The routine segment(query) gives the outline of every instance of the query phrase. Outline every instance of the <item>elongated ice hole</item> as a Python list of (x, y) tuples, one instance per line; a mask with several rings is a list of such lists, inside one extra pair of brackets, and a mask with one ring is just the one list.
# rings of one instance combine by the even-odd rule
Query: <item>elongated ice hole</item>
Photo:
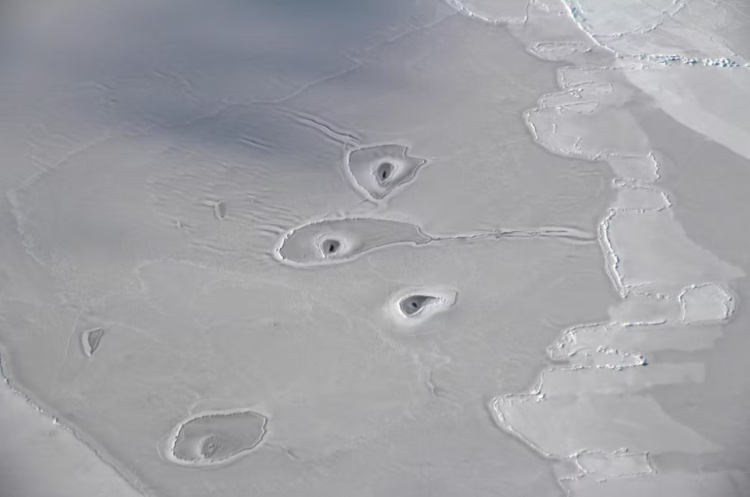
[(227, 214), (227, 206), (225, 202), (221, 200), (216, 201), (212, 200), (205, 200), (201, 202), (201, 204), (212, 208), (215, 217), (218, 221), (222, 221), (226, 218)]
[(403, 243), (421, 244), (429, 242), (430, 238), (422, 233), (417, 226), (402, 222), (370, 218), (345, 218), (314, 222), (289, 231), (280, 241), (274, 253), (277, 259), (283, 262), (295, 265), (314, 265), (335, 263), (354, 258), (364, 253), (391, 245)]
[(101, 328), (95, 328), (83, 332), (82, 336), (82, 343), (84, 354), (88, 357), (92, 357), (94, 353), (99, 347), (105, 331)]
[(225, 202), (221, 201), (219, 201), (214, 205), (214, 209), (215, 215), (217, 219), (222, 220), (226, 218), (227, 212), (227, 207)]
[(265, 428), (267, 420), (263, 415), (250, 411), (224, 413), (210, 413), (195, 417), (177, 426), (172, 434), (168, 459), (177, 464), (205, 466), (226, 463), (249, 452), (261, 442), (266, 432)]
[(447, 311), (454, 306), (457, 300), (458, 292), (450, 289), (433, 287), (429, 288), (412, 288), (402, 290), (393, 294), (386, 304), (386, 312), (397, 325), (409, 327), (417, 326), (427, 321), (437, 314)]

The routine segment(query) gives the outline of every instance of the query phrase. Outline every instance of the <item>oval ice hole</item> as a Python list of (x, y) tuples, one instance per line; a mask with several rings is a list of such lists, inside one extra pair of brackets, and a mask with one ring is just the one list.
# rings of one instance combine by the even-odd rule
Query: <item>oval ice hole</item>
[(393, 174), (395, 167), (391, 162), (383, 162), (378, 165), (376, 172), (376, 175), (378, 180), (381, 184), (386, 182)]
[(341, 241), (334, 239), (325, 239), (321, 244), (321, 249), (324, 255), (327, 256), (334, 255), (340, 251), (341, 245)]
[(411, 295), (401, 300), (400, 307), (403, 313), (408, 316), (413, 315), (417, 313), (430, 303), (436, 300), (436, 298), (431, 296), (417, 295)]

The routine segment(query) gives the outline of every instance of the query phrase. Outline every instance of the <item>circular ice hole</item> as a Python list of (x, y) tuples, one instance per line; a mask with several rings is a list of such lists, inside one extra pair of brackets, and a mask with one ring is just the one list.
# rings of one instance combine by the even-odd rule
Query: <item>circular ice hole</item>
[(394, 173), (395, 167), (391, 162), (382, 162), (377, 166), (376, 172), (377, 180), (382, 184), (386, 182)]
[(326, 239), (322, 241), (321, 246), (321, 250), (324, 256), (331, 256), (337, 254), (340, 250), (342, 245), (340, 241), (335, 239)]
[(399, 305), (402, 312), (407, 316), (411, 316), (417, 313), (430, 303), (436, 300), (436, 298), (431, 296), (417, 295), (412, 295), (401, 300)]

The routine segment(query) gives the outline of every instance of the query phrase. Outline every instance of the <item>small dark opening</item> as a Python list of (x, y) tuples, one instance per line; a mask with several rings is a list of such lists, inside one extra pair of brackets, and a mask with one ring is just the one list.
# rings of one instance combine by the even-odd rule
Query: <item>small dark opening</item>
[(394, 165), (389, 162), (382, 162), (378, 167), (376, 172), (378, 180), (382, 183), (389, 179), (392, 175), (394, 170)]
[(322, 246), (324, 254), (329, 255), (335, 254), (340, 249), (341, 243), (337, 240), (325, 240)]
[(421, 310), (424, 306), (435, 299), (434, 297), (422, 295), (411, 295), (401, 300), (400, 305), (401, 309), (406, 315), (410, 316), (415, 314)]

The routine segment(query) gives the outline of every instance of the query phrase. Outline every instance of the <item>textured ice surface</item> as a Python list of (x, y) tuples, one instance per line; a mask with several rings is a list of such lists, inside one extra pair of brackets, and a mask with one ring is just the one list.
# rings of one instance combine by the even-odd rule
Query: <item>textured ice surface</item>
[(601, 452), (584, 452), (576, 456), (576, 463), (581, 469), (586, 476), (591, 475), (598, 479), (603, 479), (615, 477), (634, 476), (649, 474), (653, 473), (654, 471), (646, 453), (630, 453), (626, 451), (616, 451), (611, 453)]
[(493, 24), (516, 23), (523, 23), (527, 20), (528, 3), (523, 0), (508, 0), (501, 2), (489, 0), (448, 0), (448, 3), (452, 5), (460, 12), (471, 19), (475, 19), (484, 22)]
[(51, 495), (63, 497), (74, 497), (86, 494), (119, 497), (136, 497), (142, 494), (123, 480), (113, 467), (104, 464), (94, 451), (82, 443), (56, 419), (51, 418), (47, 413), (41, 412), (18, 392), (13, 391), (4, 381), (0, 386), (0, 431), (4, 448), (0, 453), (0, 487), (4, 495), (25, 497)]
[(748, 18), (745, 4), (739, 1), (715, 2), (704, 0), (689, 2), (622, 0), (604, 3), (587, 0), (573, 2), (566, 0), (572, 15), (581, 28), (599, 44), (617, 54), (617, 65), (631, 82), (657, 100), (659, 106), (680, 122), (721, 143), (746, 158), (750, 157), (747, 138), (750, 128), (743, 112), (727, 102), (743, 101), (748, 98), (747, 81), (750, 76), (750, 45), (745, 34), (740, 34), (739, 25), (744, 25)]
[(703, 187), (730, 186), (717, 203), (741, 208), (702, 209), (720, 222), (702, 222), (709, 235), (698, 240), (678, 207), (699, 196), (672, 192), (671, 185), (727, 165), (708, 140), (671, 138), (676, 122), (647, 130), (642, 122), (664, 110), (727, 147), (745, 153), (746, 35), (740, 2), (682, 2), (436, 1), (295, 2), (166, 0), (82, 1), (56, 6), (15, 3), (0, 19), (0, 146), (5, 156), (0, 171), (0, 339), (8, 381), (67, 430), (60, 436), (5, 437), (0, 461), (12, 461), (35, 480), (13, 488), (33, 488), (49, 454), (76, 454), (59, 463), (73, 468), (58, 495), (128, 494), (117, 473), (147, 496), (430, 495), (440, 496), (680, 494), (747, 494), (737, 447), (746, 413), (742, 350), (726, 327), (746, 328), (742, 308), (747, 260), (718, 241), (739, 234), (737, 213), (745, 210), (735, 175), (710, 177)]
[[(568, 19), (595, 44), (587, 48), (586, 41), (566, 38), (558, 43), (541, 44), (532, 37), (533, 28), (514, 28), (531, 52), (545, 59), (575, 61), (579, 67), (562, 68), (558, 74), (562, 91), (544, 96), (524, 115), (535, 140), (552, 153), (609, 163), (616, 177), (612, 184), (619, 194), (600, 222), (600, 239), (610, 279), (625, 301), (609, 310), (614, 321), (572, 326), (547, 350), (553, 365), (544, 370), (528, 394), (502, 394), (490, 403), (499, 425), (547, 456), (577, 461), (578, 475), (561, 477), (561, 482), (570, 495), (607, 495), (627, 486), (590, 486), (595, 482), (638, 480), (639, 492), (656, 495), (670, 480), (651, 465), (645, 454), (677, 452), (700, 454), (721, 451), (721, 447), (670, 418), (646, 392), (657, 385), (699, 384), (706, 380), (702, 364), (656, 364), (647, 358), (648, 351), (667, 349), (694, 350), (711, 347), (717, 335), (705, 329), (693, 329), (696, 324), (726, 323), (735, 311), (734, 300), (726, 285), (729, 281), (745, 276), (745, 271), (722, 260), (690, 240), (675, 217), (671, 197), (661, 186), (659, 155), (649, 147), (648, 137), (626, 105), (637, 97), (618, 71), (601, 67), (595, 56), (585, 60), (581, 53), (602, 48), (618, 57), (618, 69), (627, 68), (629, 76), (639, 71), (625, 57), (653, 60), (640, 56), (654, 48), (643, 42), (651, 32), (669, 32), (672, 19), (685, 5), (666, 1), (663, 6), (626, 0), (599, 5), (592, 2), (566, 2)], [(540, 8), (541, 2), (530, 8), (528, 19), (559, 16), (559, 12)], [(582, 454), (599, 454), (602, 458), (590, 460), (578, 461)], [(699, 43), (711, 40), (702, 32), (694, 39)], [(637, 456), (628, 460), (613, 458), (628, 453)], [(721, 125), (733, 122), (730, 109)]]
[(693, 285), (685, 289), (680, 296), (680, 300), (683, 308), (683, 322), (690, 323), (720, 322), (727, 319), (733, 314), (734, 308), (734, 299), (727, 291), (719, 285), (714, 283), (709, 283), (700, 285)]
[(623, 288), (652, 293), (674, 294), (679, 292), (683, 287), (716, 279), (721, 280), (739, 276), (740, 272), (724, 263), (689, 240), (680, 226), (674, 222), (673, 214), (669, 211), (649, 211), (643, 212), (613, 211), (606, 223), (606, 238), (614, 248), (613, 255), (618, 258), (617, 266), (614, 270), (618, 276)]
[(696, 473), (678, 472), (634, 478), (610, 479), (598, 480), (593, 478), (573, 479), (565, 482), (565, 486), (573, 495), (585, 497), (628, 497), (634, 495), (646, 497), (658, 497), (666, 495), (678, 495), (688, 497), (702, 497), (710, 495), (733, 497), (744, 497), (750, 485), (747, 475), (739, 471), (727, 471), (725, 472), (706, 472)]
[[(519, 115), (554, 86), (554, 67), (527, 54), (502, 26), (473, 22), (439, 2), (361, 2), (355, 7), (339, 1), (308, 7), (296, 2), (117, 2), (106, 7), (87, 1), (48, 14), (43, 43), (26, 23), (15, 29), (28, 54), (2, 72), (3, 149), (9, 156), (0, 171), (6, 201), (1, 209), (0, 339), (8, 349), (9, 377), (148, 495), (350, 495), (366, 488), (371, 494), (496, 495), (498, 487), (514, 494), (560, 492), (549, 462), (504, 436), (487, 414), (486, 403), (500, 385), (519, 390), (543, 364), (543, 349), (558, 332), (558, 323), (594, 318), (613, 302), (600, 266), (594, 222), (607, 203), (609, 173), (597, 166), (552, 156), (534, 143)], [(346, 170), (350, 153), (380, 144), (397, 146), (378, 149), (394, 166), (380, 182), (399, 181), (379, 202), (363, 193)], [(204, 413), (257, 412), (268, 420), (261, 444), (252, 421), (222, 427)], [(398, 302), (414, 296), (420, 309), (406, 316)], [(538, 300), (560, 303), (540, 311)]]
[(681, 364), (677, 365), (663, 364), (655, 364), (648, 367), (604, 368), (558, 369), (545, 372), (542, 377), (542, 393), (551, 392), (555, 394), (568, 394), (573, 395), (583, 392), (614, 394), (636, 392), (650, 388), (654, 385), (687, 382), (699, 383), (703, 381), (704, 373), (703, 364)]
[(516, 433), (538, 450), (553, 457), (567, 458), (583, 450), (613, 451), (625, 447), (634, 451), (678, 452), (697, 454), (720, 450), (718, 446), (693, 431), (677, 423), (664, 413), (655, 400), (646, 396), (587, 393), (585, 391), (577, 395), (554, 395), (546, 392), (541, 401), (535, 397), (501, 398), (494, 401), (493, 406), (502, 427), (512, 433)]

